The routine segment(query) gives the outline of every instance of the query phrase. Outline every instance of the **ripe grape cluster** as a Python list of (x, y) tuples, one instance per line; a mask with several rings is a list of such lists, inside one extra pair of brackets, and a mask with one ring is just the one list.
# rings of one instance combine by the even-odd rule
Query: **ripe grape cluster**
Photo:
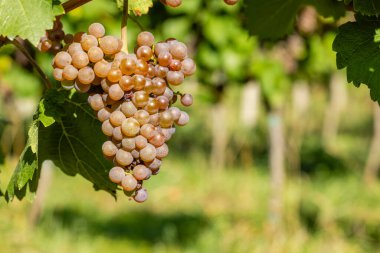
[(55, 21), (52, 29), (46, 31), (46, 36), (41, 38), (39, 43), (38, 46), (39, 51), (44, 52), (56, 53), (60, 51), (62, 48), (62, 40), (66, 43), (71, 43), (74, 37), (70, 34), (65, 34), (63, 30), (63, 26), (58, 16)]
[(102, 124), (102, 132), (109, 138), (102, 146), (103, 155), (108, 159), (112, 160), (115, 166), (109, 171), (109, 177), (112, 182), (119, 184), (127, 195), (132, 197), (137, 202), (144, 202), (147, 198), (147, 190), (142, 187), (143, 181), (158, 173), (163, 159), (168, 155), (169, 150), (166, 143), (175, 132), (175, 126), (182, 126), (187, 124), (189, 120), (189, 115), (173, 105), (179, 96), (183, 106), (191, 106), (194, 100), (190, 94), (181, 94), (172, 90), (172, 86), (177, 86), (183, 83), (185, 77), (190, 76), (195, 72), (196, 66), (193, 60), (189, 58), (186, 45), (174, 39), (156, 43), (153, 35), (149, 32), (141, 32), (137, 38), (137, 46), (134, 54), (128, 54), (122, 51), (122, 41), (116, 37), (105, 35), (105, 29), (100, 23), (94, 23), (89, 26), (88, 33), (78, 33), (74, 35), (73, 42), (66, 45), (54, 58), (53, 62), (55, 79), (61, 82), (63, 88), (68, 89), (74, 88), (79, 92), (89, 92), (88, 102)]

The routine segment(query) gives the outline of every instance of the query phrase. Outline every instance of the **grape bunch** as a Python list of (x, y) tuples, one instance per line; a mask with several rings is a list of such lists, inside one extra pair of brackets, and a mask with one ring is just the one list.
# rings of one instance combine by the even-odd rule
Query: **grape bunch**
[(63, 88), (68, 89), (74, 88), (79, 92), (85, 92), (89, 93), (88, 102), (102, 124), (101, 130), (109, 139), (102, 145), (102, 151), (106, 159), (113, 160), (114, 166), (109, 172), (109, 177), (111, 181), (121, 186), (127, 196), (133, 197), (136, 202), (144, 202), (148, 196), (147, 191), (143, 186), (143, 182), (159, 172), (162, 161), (169, 153), (167, 142), (175, 132), (175, 126), (183, 126), (189, 122), (189, 114), (172, 105), (179, 99), (183, 106), (190, 106), (194, 102), (191, 95), (173, 91), (172, 87), (182, 84), (185, 78), (194, 74), (196, 67), (195, 63), (188, 55), (186, 44), (173, 39), (155, 43), (154, 35), (146, 31), (140, 33), (137, 38), (137, 46), (134, 54), (128, 54), (122, 51), (122, 41), (116, 37), (105, 35), (105, 29), (101, 24), (95, 23), (90, 25), (87, 33), (78, 33), (74, 35), (73, 42), (65, 46), (53, 59), (54, 73), (55, 79), (61, 82)]
[(46, 36), (41, 38), (39, 43), (37, 47), (41, 52), (46, 52), (55, 53), (59, 52), (62, 48), (62, 40), (66, 43), (71, 43), (74, 37), (70, 34), (65, 34), (63, 30), (63, 26), (58, 16), (55, 21), (52, 29), (46, 31)]

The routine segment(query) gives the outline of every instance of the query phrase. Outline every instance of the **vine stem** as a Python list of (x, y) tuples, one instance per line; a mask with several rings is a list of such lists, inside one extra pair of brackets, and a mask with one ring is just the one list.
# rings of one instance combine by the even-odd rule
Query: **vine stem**
[(65, 13), (69, 12), (89, 2), (93, 0), (70, 0), (62, 4), (63, 7), (65, 11)]
[(124, 0), (123, 9), (123, 14), (121, 24), (121, 39), (123, 44), (122, 49), (122, 51), (128, 54), (128, 42), (127, 27), (127, 23), (129, 15), (128, 14), (128, 0)]
[(13, 40), (6, 39), (24, 54), (24, 55), (33, 66), (40, 76), (44, 82), (46, 89), (51, 89), (52, 87), (52, 86), (48, 78), (44, 72), (42, 70), (38, 64), (35, 60), (29, 53), (25, 48), (20, 41), (22, 40), (18, 38), (16, 38)]

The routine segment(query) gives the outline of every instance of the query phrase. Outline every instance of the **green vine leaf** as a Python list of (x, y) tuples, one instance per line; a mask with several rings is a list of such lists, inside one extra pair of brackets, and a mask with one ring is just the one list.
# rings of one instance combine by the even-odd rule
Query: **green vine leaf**
[(345, 16), (345, 8), (344, 3), (330, 0), (252, 0), (247, 2), (246, 7), (246, 26), (252, 35), (256, 35), (264, 39), (278, 39), (292, 32), (294, 28), (295, 19), (299, 9), (307, 5), (311, 5), (315, 7), (319, 13), (321, 15), (325, 17), (333, 17), (336, 19)]
[(380, 13), (380, 2), (375, 0), (350, 0), (348, 1), (346, 0), (346, 4), (353, 2), (353, 7), (356, 12), (358, 12), (363, 15), (374, 16), (378, 16)]
[(28, 39), (32, 44), (37, 45), (41, 37), (45, 35), (45, 30), (51, 29), (55, 18), (54, 14), (56, 14), (58, 10), (53, 10), (53, 4), (52, 0), (0, 0), (0, 35), (9, 37), (11, 40), (18, 36), (24, 39)]
[[(129, 13), (131, 10), (136, 16), (140, 16), (149, 12), (149, 7), (150, 9), (153, 5), (153, 1), (151, 0), (129, 0), (128, 3), (128, 9)], [(117, 6), (121, 9), (123, 8), (124, 4), (124, 0), (116, 0)]]
[(28, 141), (26, 146), (20, 157), (19, 161), (13, 174), (8, 185), (7, 189), (5, 193), (5, 198), (8, 202), (13, 200), (15, 196), (20, 200), (29, 192), (31, 193), (35, 193), (37, 189), (40, 170), (38, 166), (38, 154), (36, 148), (36, 144), (38, 140), (38, 134), (37, 130), (38, 128), (39, 122), (34, 120), (28, 134)]
[(65, 109), (59, 120), (46, 127), (41, 124), (38, 130), (38, 141), (39, 167), (44, 160), (50, 160), (66, 174), (72, 176), (79, 174), (94, 184), (95, 188), (107, 191), (114, 196), (117, 185), (111, 182), (108, 178), (108, 172), (113, 167), (112, 163), (104, 158), (100, 148), (106, 139), (101, 130), (101, 123), (97, 120), (88, 104), (86, 95), (75, 93), (71, 95), (68, 93), (64, 93), (66, 96), (64, 101), (60, 106)]
[(341, 26), (335, 39), (333, 45), (333, 50), (337, 52), (336, 57), (336, 61), (338, 69), (347, 68), (347, 78), (348, 82), (352, 82), (357, 88), (361, 84), (366, 84), (370, 90), (371, 99), (380, 102), (380, 50), (380, 44), (378, 38), (377, 32), (380, 27), (380, 20), (373, 17), (356, 16), (356, 22), (349, 22)]

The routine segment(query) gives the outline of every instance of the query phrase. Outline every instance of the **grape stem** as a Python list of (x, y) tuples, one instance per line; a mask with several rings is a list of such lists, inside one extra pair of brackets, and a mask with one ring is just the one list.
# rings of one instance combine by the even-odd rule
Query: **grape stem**
[(62, 4), (63, 7), (65, 11), (65, 13), (69, 12), (89, 2), (93, 0), (70, 0)]
[(48, 78), (44, 72), (42, 70), (38, 64), (35, 60), (29, 53), (24, 46), (23, 47), (22, 41), (20, 38), (16, 38), (13, 40), (6, 39), (12, 44), (19, 50), (20, 50), (32, 65), (38, 73), (44, 82), (46, 89), (51, 89), (52, 87), (52, 86)]
[(127, 27), (127, 23), (129, 15), (128, 14), (128, 0), (124, 0), (123, 9), (123, 14), (121, 24), (121, 38), (123, 43), (122, 50), (123, 52), (128, 53), (128, 44)]

